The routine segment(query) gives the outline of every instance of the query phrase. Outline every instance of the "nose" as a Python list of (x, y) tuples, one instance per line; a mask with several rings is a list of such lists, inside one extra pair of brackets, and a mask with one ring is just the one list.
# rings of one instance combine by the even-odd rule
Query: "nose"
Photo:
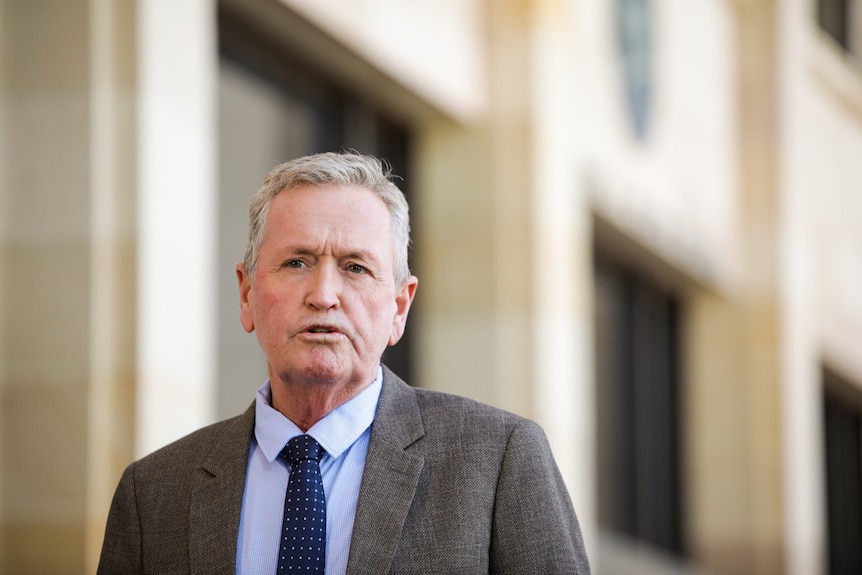
[(310, 278), (306, 300), (306, 304), (311, 307), (321, 310), (326, 310), (340, 307), (340, 277), (335, 266), (321, 263), (315, 269)]

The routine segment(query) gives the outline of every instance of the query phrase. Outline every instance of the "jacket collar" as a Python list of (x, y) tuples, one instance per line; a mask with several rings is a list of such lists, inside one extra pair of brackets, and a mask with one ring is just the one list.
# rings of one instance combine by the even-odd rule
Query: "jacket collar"
[(197, 470), (192, 482), (189, 515), (189, 556), (192, 574), (235, 573), (236, 554), (239, 526), (250, 440), (254, 425), (254, 404), (242, 414), (227, 422), (220, 437), (215, 441), (213, 447)]
[(371, 435), (357, 506), (347, 570), (348, 574), (389, 572), (408, 511), (413, 500), (425, 458), (407, 452), (407, 448), (425, 435), (415, 391), (384, 366), (383, 386)]

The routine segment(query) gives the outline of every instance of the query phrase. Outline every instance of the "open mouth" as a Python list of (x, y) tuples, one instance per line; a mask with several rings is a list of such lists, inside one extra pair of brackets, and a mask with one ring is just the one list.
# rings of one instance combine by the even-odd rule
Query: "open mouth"
[(338, 333), (338, 330), (332, 327), (324, 326), (314, 326), (307, 329), (306, 332), (308, 333), (321, 334)]

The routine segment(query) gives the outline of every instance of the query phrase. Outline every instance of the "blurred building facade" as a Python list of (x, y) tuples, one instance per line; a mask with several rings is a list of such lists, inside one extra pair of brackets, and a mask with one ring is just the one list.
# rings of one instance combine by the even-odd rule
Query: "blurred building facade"
[(155, 0), (0, 0), (0, 573), (93, 573), (113, 490), (124, 465), (194, 429), (243, 410), (266, 375), (261, 353), (238, 323), (234, 265), (244, 252), (247, 203), (267, 171), (279, 161), (314, 151), (349, 148), (386, 157), (400, 175), (414, 211), (413, 269), (421, 281), (407, 336), (385, 359), (415, 385), (467, 395), (533, 418), (545, 427), (582, 522), (595, 573), (809, 574), (860, 573), (862, 554), (862, 72), (862, 3), (858, 0)]

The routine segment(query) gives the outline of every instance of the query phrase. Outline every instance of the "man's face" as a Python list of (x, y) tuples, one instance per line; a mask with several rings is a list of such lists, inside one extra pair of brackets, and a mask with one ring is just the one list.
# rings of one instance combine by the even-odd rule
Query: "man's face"
[(254, 330), (268, 361), (271, 381), (361, 385), (374, 379), (382, 352), (400, 339), (417, 283), (415, 276), (400, 285), (395, 285), (393, 272), (394, 260), (391, 220), (386, 204), (370, 191), (360, 188), (337, 186), (319, 187), (308, 186), (282, 192), (273, 199), (268, 215), (254, 278), (248, 278), (241, 264), (237, 267), (240, 289), (242, 326), (249, 332)]

